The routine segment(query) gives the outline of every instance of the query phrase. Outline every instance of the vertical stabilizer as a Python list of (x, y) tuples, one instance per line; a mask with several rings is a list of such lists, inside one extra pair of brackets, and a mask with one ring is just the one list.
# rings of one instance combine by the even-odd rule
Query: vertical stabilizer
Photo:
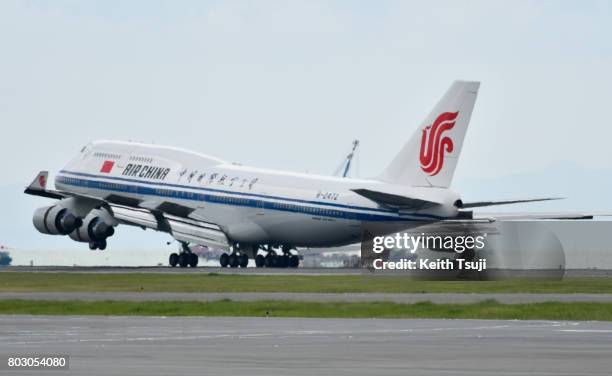
[(479, 88), (479, 82), (465, 81), (455, 81), (417, 130), (379, 177), (377, 178), (390, 183), (414, 186), (430, 186), (447, 188), (450, 186), (459, 157)]

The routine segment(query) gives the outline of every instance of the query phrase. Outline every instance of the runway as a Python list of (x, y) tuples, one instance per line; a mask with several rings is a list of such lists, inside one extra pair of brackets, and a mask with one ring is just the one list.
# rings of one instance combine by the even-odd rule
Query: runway
[[(612, 366), (612, 322), (590, 322), (452, 320), (309, 319), (160, 317), (95, 317), (0, 316), (0, 354), (14, 354), (53, 353), (70, 355), (70, 370), (53, 372), (53, 374), (122, 375), (229, 375), (304, 375), (323, 374), (346, 375), (556, 375), (608, 375)], [(15, 375), (39, 374), (27, 371), (15, 371)]]
[(318, 302), (377, 302), (414, 303), (427, 301), (440, 304), (447, 303), (473, 303), (493, 299), (501, 303), (510, 304), (546, 302), (552, 301), (559, 302), (612, 302), (612, 294), (588, 294), (584, 293), (566, 294), (497, 293), (351, 293), (304, 293), (282, 292), (250, 292), (246, 293), (232, 292), (210, 293), (160, 292), (0, 292), (0, 300), (14, 299), (35, 300), (57, 300), (61, 301), (72, 300), (95, 301), (115, 300), (122, 301), (215, 301), (226, 299), (245, 302), (250, 301), (274, 300)]
[[(405, 271), (394, 270), (378, 271), (373, 272), (367, 269), (351, 268), (259, 268), (252, 267), (244, 268), (199, 267), (195, 268), (184, 268), (164, 266), (123, 267), (119, 266), (9, 266), (0, 268), (0, 273), (5, 272), (61, 272), (90, 273), (151, 273), (174, 274), (205, 274), (209, 273), (222, 274), (255, 275), (370, 275), (408, 275)], [(612, 270), (604, 269), (569, 269), (564, 271), (554, 270), (501, 270), (489, 269), (490, 274), (496, 278), (550, 278), (557, 279), (561, 277), (569, 278), (592, 277), (612, 278)], [(431, 273), (412, 273), (411, 276), (431, 279)], [(446, 273), (439, 276), (451, 277), (456, 273)]]
[(0, 267), (0, 272), (63, 272), (90, 273), (151, 273), (174, 274), (206, 274), (210, 273), (221, 274), (264, 275), (297, 275), (301, 274), (314, 275), (353, 275), (370, 274), (368, 270), (361, 269), (341, 268), (257, 268), (253, 267), (243, 268), (235, 268), (207, 267), (186, 268), (162, 266), (123, 267), (116, 266), (11, 266), (7, 267)]

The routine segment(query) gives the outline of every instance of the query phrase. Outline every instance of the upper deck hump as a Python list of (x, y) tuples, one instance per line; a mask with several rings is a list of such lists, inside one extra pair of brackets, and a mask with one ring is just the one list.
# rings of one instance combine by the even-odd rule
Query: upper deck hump
[(116, 152), (128, 156), (136, 156), (162, 158), (188, 165), (201, 165), (212, 166), (226, 163), (224, 160), (201, 153), (181, 148), (170, 146), (125, 141), (105, 140), (97, 140), (90, 143), (93, 150), (99, 150), (107, 152)]

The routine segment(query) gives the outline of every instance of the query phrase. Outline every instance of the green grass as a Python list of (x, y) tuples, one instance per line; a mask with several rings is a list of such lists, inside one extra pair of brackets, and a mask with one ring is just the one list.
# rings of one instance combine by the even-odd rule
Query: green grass
[(612, 293), (612, 279), (604, 278), (573, 278), (560, 281), (536, 279), (512, 279), (493, 281), (430, 281), (416, 280), (402, 276), (356, 275), (246, 275), (135, 273), (54, 273), (2, 272), (0, 276), (0, 291), (10, 292), (87, 291), (103, 291), (191, 292), (309, 292), (338, 293), (361, 292), (414, 293)]
[(428, 302), (412, 304), (402, 304), (386, 302), (353, 303), (335, 302), (323, 303), (309, 302), (275, 301), (239, 302), (228, 300), (209, 302), (174, 302), (166, 301), (144, 302), (118, 301), (42, 301), (20, 300), (1, 300), (0, 305), (0, 314), (67, 315), (113, 315), (164, 316), (228, 316), (346, 318), (435, 318), (458, 319), (512, 319), (531, 320), (535, 319), (558, 320), (593, 320), (612, 321), (612, 303), (565, 303), (551, 302), (527, 304), (502, 304), (491, 300), (469, 304), (435, 304)]

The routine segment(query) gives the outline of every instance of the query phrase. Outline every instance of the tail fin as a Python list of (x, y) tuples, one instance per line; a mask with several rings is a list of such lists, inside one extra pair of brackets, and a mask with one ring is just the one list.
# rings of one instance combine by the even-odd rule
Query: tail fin
[(379, 177), (380, 180), (396, 184), (416, 186), (431, 186), (449, 188), (459, 157), (479, 87), (479, 82), (455, 81), (417, 130)]

